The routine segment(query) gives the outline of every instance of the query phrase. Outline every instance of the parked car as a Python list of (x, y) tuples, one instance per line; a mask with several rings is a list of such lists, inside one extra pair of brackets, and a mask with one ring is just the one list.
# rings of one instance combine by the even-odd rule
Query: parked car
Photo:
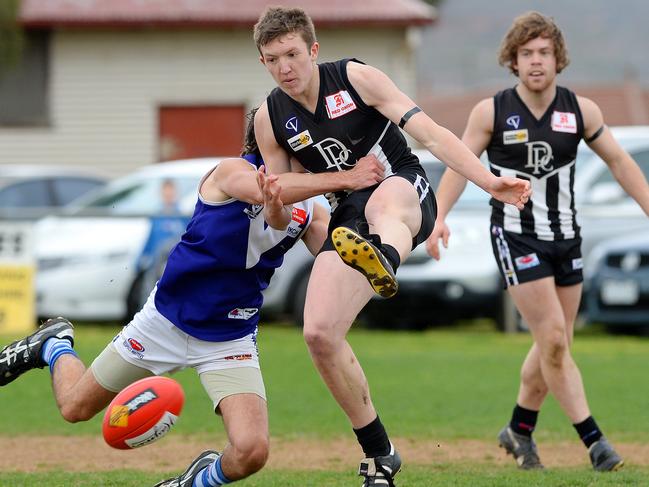
[(6, 165), (0, 165), (0, 219), (25, 220), (34, 220), (54, 212), (90, 190), (95, 189), (105, 184), (107, 178), (94, 174), (90, 170), (60, 166)]
[[(181, 236), (193, 212), (199, 179), (219, 161), (215, 158), (167, 162), (146, 166), (131, 174), (113, 181), (105, 187), (78, 200), (64, 215), (42, 219), (35, 226), (35, 250), (38, 267), (36, 278), (37, 298), (37, 311), (40, 317), (61, 315), (78, 320), (114, 321), (128, 319), (139, 310), (163, 271), (169, 252)], [(303, 306), (304, 296), (295, 290), (305, 289), (304, 277), (312, 265), (313, 258), (304, 245), (298, 244), (292, 249), (284, 267), (273, 277), (270, 287), (265, 292), (264, 312), (277, 313)], [(175, 205), (164, 205), (163, 201), (168, 194), (170, 185), (175, 186)]]
[[(36, 223), (34, 229), (34, 244), (37, 267), (36, 282), (37, 310), (38, 316), (55, 316), (60, 315), (79, 320), (119, 320), (129, 317), (138, 310), (146, 294), (155, 282), (153, 269), (184, 231), (195, 202), (197, 184), (203, 174), (216, 163), (215, 159), (158, 164), (144, 167), (132, 174), (116, 179), (101, 189), (92, 192), (75, 201), (65, 214), (46, 218)], [(165, 208), (163, 201), (165, 181), (175, 186), (175, 207)]]
[(629, 234), (602, 242), (592, 250), (588, 263), (588, 283), (585, 295), (585, 304), (587, 320), (593, 323), (603, 323), (611, 327), (645, 327), (649, 332), (649, 231), (635, 234)]

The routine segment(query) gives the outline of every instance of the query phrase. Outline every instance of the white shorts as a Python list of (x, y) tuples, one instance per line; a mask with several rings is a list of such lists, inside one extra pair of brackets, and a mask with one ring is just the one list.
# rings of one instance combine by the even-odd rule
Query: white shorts
[(147, 369), (156, 375), (171, 373), (191, 366), (200, 374), (207, 371), (243, 367), (253, 367), (259, 369), (259, 361), (256, 337), (256, 331), (239, 339), (222, 342), (209, 342), (192, 337), (175, 326), (156, 309), (154, 303), (155, 289), (144, 306), (113, 340), (117, 352), (127, 361), (138, 367)]
[(216, 411), (221, 400), (229, 395), (249, 393), (257, 395), (266, 400), (265, 389), (259, 365), (256, 332), (236, 340), (221, 342), (210, 342), (197, 339), (183, 332), (158, 312), (154, 305), (154, 290), (143, 308), (122, 330), (95, 360), (91, 366), (95, 379), (107, 390), (117, 392), (134, 381), (152, 374), (159, 375), (173, 372), (189, 367), (196, 370), (206, 391), (212, 400)]

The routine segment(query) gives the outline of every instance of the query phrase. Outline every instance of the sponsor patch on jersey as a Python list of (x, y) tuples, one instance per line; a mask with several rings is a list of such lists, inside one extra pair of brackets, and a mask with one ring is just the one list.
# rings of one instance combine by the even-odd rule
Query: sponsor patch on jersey
[(233, 319), (246, 320), (252, 317), (258, 312), (258, 308), (235, 308), (228, 313), (228, 318)]
[(312, 144), (313, 140), (308, 130), (306, 130), (287, 140), (287, 141), (291, 147), (296, 152)]
[(301, 228), (293, 222), (291, 222), (291, 223), (287, 228), (286, 232), (289, 237), (295, 238), (300, 234), (301, 230)]
[(344, 115), (356, 109), (356, 105), (347, 90), (342, 90), (337, 93), (325, 97), (327, 114), (330, 119), (334, 119)]
[(306, 221), (307, 217), (307, 213), (305, 209), (299, 208), (294, 207), (292, 210), (292, 220), (295, 221), (300, 224), (304, 224)]
[(250, 220), (254, 220), (263, 210), (263, 205), (251, 204), (248, 207), (243, 210)]
[(522, 129), (518, 130), (504, 131), (503, 134), (503, 144), (506, 145), (516, 144), (523, 143), (527, 142), (529, 140), (528, 129)]
[(574, 258), (576, 259), (572, 259), (572, 269), (575, 270), (583, 269), (583, 258)]
[(522, 270), (534, 267), (540, 265), (539, 259), (536, 253), (532, 253), (527, 255), (515, 258), (515, 263), (518, 270)]
[(577, 126), (576, 117), (575, 113), (569, 112), (561, 112), (555, 111), (552, 115), (551, 122), (551, 126), (552, 130), (557, 132), (572, 133), (577, 133)]
[(506, 124), (509, 126), (513, 127), (514, 129), (518, 129), (520, 125), (520, 115), (510, 115), (506, 120)]

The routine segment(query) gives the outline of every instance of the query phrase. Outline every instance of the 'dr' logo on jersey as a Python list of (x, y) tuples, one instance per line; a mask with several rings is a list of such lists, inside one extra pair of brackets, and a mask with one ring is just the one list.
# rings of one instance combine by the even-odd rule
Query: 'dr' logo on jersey
[(334, 138), (327, 138), (314, 145), (318, 150), (327, 164), (327, 169), (335, 168), (339, 171), (345, 170), (344, 165), (348, 168), (354, 166), (356, 162), (347, 163), (351, 154), (351, 150), (347, 149), (343, 143)]
[(528, 149), (528, 156), (525, 168), (532, 168), (532, 174), (536, 175), (541, 174), (541, 171), (547, 173), (555, 169), (551, 164), (553, 157), (552, 147), (547, 142), (541, 141), (534, 141), (526, 144)]

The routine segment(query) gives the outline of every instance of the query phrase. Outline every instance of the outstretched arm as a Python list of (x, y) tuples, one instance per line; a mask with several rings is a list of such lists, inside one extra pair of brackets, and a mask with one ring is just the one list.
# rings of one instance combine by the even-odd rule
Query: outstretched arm
[[(496, 177), (484, 167), (476, 156), (451, 132), (437, 124), (421, 110), (410, 117), (403, 127), (405, 131), (423, 145), (433, 154), (452, 169), (473, 182), (499, 200), (514, 205), (521, 209), (530, 197), (530, 183), (518, 178)], [(349, 80), (366, 104), (374, 107), (388, 119), (398, 124), (404, 115), (416, 106), (412, 100), (397, 88), (390, 78), (376, 68), (358, 63), (350, 62), (347, 67)]]
[(625, 191), (638, 203), (645, 213), (649, 216), (649, 187), (647, 180), (639, 166), (633, 159), (620, 145), (615, 139), (608, 128), (604, 124), (602, 113), (598, 106), (592, 101), (586, 98), (578, 97), (584, 121), (584, 134), (586, 139), (593, 136), (599, 129), (603, 127), (602, 131), (589, 145), (607, 164), (613, 175)]

